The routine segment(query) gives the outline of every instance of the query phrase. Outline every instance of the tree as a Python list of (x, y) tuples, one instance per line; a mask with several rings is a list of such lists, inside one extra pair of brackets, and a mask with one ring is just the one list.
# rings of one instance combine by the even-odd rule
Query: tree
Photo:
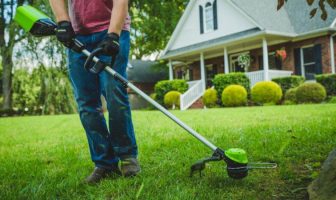
[[(311, 17), (311, 18), (315, 16), (317, 12), (318, 9), (320, 9), (322, 13), (321, 16), (322, 19), (325, 20), (326, 20), (328, 16), (325, 6), (325, 4), (328, 4), (332, 9), (336, 9), (336, 0), (317, 0), (315, 1), (318, 1), (318, 7), (313, 8), (310, 13)], [(288, 0), (278, 0), (278, 6), (277, 8), (278, 10), (281, 9)], [(308, 5), (311, 6), (314, 4), (315, 0), (311, 0), (306, 0)]]
[(131, 1), (130, 12), (132, 19), (132, 27), (131, 31), (132, 39), (131, 46), (132, 50), (131, 53), (136, 59), (140, 59), (146, 56), (153, 55), (154, 53), (157, 57), (164, 48), (168, 41), (189, 0), (135, 0)]
[(63, 114), (74, 113), (76, 110), (76, 106), (73, 95), (69, 80), (66, 72), (57, 67), (47, 67), (39, 66), (38, 68), (34, 68), (30, 73), (30, 70), (26, 68), (16, 69), (15, 74), (13, 81), (13, 108), (17, 114)]
[[(48, 5), (49, 5), (47, 0), (2, 0), (0, 6), (0, 52), (2, 67), (2, 86), (3, 104), (2, 108), (5, 110), (12, 109), (12, 90), (13, 68), (13, 50), (15, 45), (27, 39), (25, 45), (22, 45), (21, 51), (24, 51), (32, 47), (33, 51), (25, 51), (26, 56), (27, 54), (36, 52), (36, 48), (39, 43), (34, 39), (23, 31), (13, 20), (16, 8), (21, 5), (25, 4), (29, 4), (39, 8), (44, 12), (51, 13)], [(51, 48), (54, 48), (54, 44), (50, 43), (43, 48), (47, 52), (46, 48), (49, 48), (49, 53)], [(39, 54), (38, 58), (42, 58), (44, 56)]]

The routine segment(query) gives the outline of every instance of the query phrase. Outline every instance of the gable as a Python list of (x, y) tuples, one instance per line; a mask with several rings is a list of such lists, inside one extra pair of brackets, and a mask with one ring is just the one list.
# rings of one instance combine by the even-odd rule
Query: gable
[[(177, 28), (181, 28), (179, 30), (175, 30), (175, 35), (171, 38), (169, 50), (172, 50), (192, 45), (213, 39), (225, 36), (230, 35), (251, 29), (258, 26), (251, 20), (226, 0), (217, 0), (217, 21), (215, 22), (217, 30), (201, 33), (202, 26), (201, 25), (200, 10), (200, 6), (204, 7), (203, 8), (203, 16), (206, 3), (213, 3), (215, 0), (195, 0), (190, 6), (192, 6), (188, 12), (188, 16), (184, 16), (185, 18)], [(204, 15), (202, 19), (204, 20)], [(181, 20), (184, 18), (182, 16)], [(204, 30), (206, 28), (203, 26)]]

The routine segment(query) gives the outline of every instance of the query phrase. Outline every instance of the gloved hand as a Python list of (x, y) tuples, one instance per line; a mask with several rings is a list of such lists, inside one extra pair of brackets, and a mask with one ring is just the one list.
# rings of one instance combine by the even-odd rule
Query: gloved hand
[(114, 57), (115, 56), (119, 53), (119, 45), (120, 47), (119, 40), (119, 35), (115, 33), (108, 33), (106, 37), (98, 44), (98, 48), (102, 48), (102, 54)]
[(74, 42), (73, 40), (75, 36), (75, 33), (72, 27), (71, 22), (67, 21), (60, 21), (59, 23), (58, 21), (56, 35), (57, 39), (67, 47), (70, 48), (72, 48), (74, 44)]

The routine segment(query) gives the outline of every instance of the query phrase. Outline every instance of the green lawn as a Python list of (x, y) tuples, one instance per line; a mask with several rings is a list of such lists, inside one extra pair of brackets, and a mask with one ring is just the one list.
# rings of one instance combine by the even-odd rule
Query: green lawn
[(252, 170), (246, 179), (239, 181), (228, 178), (222, 163), (213, 163), (208, 165), (203, 177), (196, 176), (189, 178), (189, 167), (196, 161), (211, 154), (208, 149), (183, 130), (157, 111), (134, 111), (133, 116), (140, 153), (139, 157), (142, 167), (142, 173), (134, 178), (120, 178), (107, 180), (95, 187), (82, 184), (82, 179), (91, 172), (92, 168), (86, 138), (81, 126), (77, 115), (7, 118), (0, 118), (0, 199), (161, 199), (298, 199), (303, 199), (307, 196), (305, 188), (317, 174), (323, 161), (336, 144), (336, 104), (321, 105), (279, 106), (200, 110), (194, 110), (183, 112), (178, 111), (173, 112), (188, 124), (222, 148), (238, 147), (247, 150), (250, 161), (273, 161), (278, 163), (279, 167), (274, 170)]

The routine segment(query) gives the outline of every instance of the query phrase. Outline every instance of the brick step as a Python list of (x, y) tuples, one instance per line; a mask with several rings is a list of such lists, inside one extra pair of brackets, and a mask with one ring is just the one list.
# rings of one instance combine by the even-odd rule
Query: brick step
[(203, 109), (204, 108), (204, 104), (202, 102), (202, 98), (200, 98), (192, 104), (189, 108), (190, 109)]

